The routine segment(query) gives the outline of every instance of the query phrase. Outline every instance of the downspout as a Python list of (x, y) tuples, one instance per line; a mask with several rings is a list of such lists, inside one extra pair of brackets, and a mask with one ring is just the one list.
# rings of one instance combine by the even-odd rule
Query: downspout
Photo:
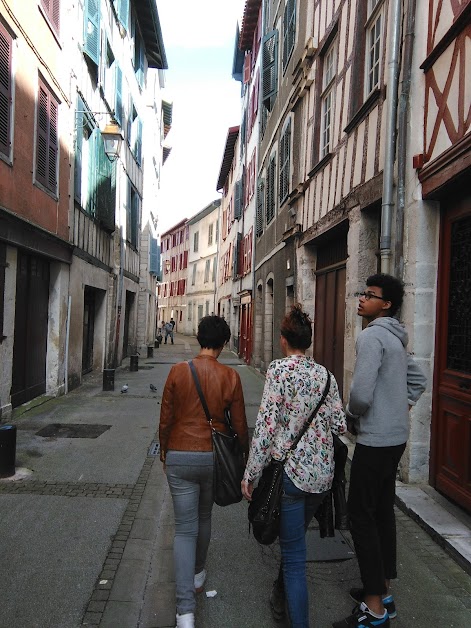
[(391, 248), (391, 232), (392, 228), (394, 173), (395, 149), (396, 119), (397, 115), (400, 46), (401, 16), (401, 0), (391, 0), (390, 37), (389, 41), (387, 83), (387, 96), (385, 158), (383, 173), (383, 185), (381, 219), (380, 249), (381, 261), (381, 272), (390, 274), (391, 259), (392, 255)]
[(406, 156), (408, 129), (408, 120), (412, 67), (412, 62), (415, 32), (416, 0), (409, 0), (407, 11), (405, 32), (404, 37), (403, 70), (402, 90), (399, 101), (398, 126), (398, 142), (397, 155), (398, 163), (396, 211), (396, 233), (394, 275), (402, 279), (404, 270), (404, 220), (405, 198)]

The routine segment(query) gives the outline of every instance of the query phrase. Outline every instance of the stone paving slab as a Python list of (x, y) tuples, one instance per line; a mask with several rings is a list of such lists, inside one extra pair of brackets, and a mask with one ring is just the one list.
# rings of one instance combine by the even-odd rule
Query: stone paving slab
[(101, 570), (107, 554), (110, 541), (126, 507), (126, 499), (89, 499), (85, 497), (67, 498), (51, 495), (16, 495), (2, 494), (0, 498), (0, 573), (2, 574), (0, 628), (74, 628), (81, 625), (83, 610), (92, 592), (93, 582), (96, 576)]

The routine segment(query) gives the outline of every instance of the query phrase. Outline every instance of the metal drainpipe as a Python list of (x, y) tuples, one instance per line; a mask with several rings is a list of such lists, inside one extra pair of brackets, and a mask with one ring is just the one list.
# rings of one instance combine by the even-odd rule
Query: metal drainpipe
[(390, 37), (388, 55), (388, 64), (386, 130), (385, 159), (383, 173), (383, 186), (381, 220), (380, 250), (381, 260), (381, 272), (390, 274), (391, 256), (391, 235), (393, 199), (394, 177), (395, 145), (396, 124), (398, 95), (400, 33), (401, 29), (401, 0), (391, 0)]
[(406, 155), (408, 128), (409, 99), (410, 95), (413, 51), (415, 32), (416, 0), (409, 0), (406, 18), (406, 27), (404, 37), (403, 70), (402, 90), (399, 100), (398, 127), (398, 142), (397, 155), (398, 163), (396, 213), (396, 233), (394, 273), (396, 277), (402, 278), (404, 269), (404, 219), (405, 197)]

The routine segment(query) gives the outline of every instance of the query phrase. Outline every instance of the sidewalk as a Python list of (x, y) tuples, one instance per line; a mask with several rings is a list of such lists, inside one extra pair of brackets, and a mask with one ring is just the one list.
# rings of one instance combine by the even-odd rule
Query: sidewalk
[[(32, 474), (20, 481), (0, 480), (0, 570), (3, 577), (0, 628), (76, 628), (93, 625), (103, 628), (166, 628), (175, 626), (175, 605), (172, 549), (173, 537), (173, 515), (170, 495), (158, 456), (156, 433), (160, 400), (165, 380), (172, 364), (197, 354), (196, 339), (176, 335), (175, 344), (154, 349), (154, 358), (139, 358), (139, 372), (130, 372), (126, 363), (116, 371), (115, 392), (102, 392), (101, 374), (87, 377), (83, 386), (62, 398), (36, 401), (27, 411), (13, 419), (18, 429), (17, 466), (30, 470)], [(470, 526), (461, 512), (447, 512), (457, 520), (451, 523), (439, 509), (428, 487), (398, 487), (401, 508), (409, 508), (411, 517), (398, 510), (399, 578), (394, 587), (398, 608), (394, 628), (469, 627), (471, 610), (471, 578), (439, 544), (455, 549), (469, 567)], [(212, 535), (205, 592), (216, 591), (215, 597), (198, 596), (197, 628), (268, 628), (284, 624), (272, 622), (267, 601), (279, 560), (278, 546), (260, 547), (248, 532), (246, 502), (225, 508), (214, 507)], [(359, 582), (358, 567), (351, 551), (349, 533), (337, 538), (335, 550), (343, 557), (333, 560), (329, 543), (318, 539), (315, 529), (308, 533), (311, 628), (328, 628), (333, 620), (349, 614), (353, 605), (346, 592)], [(242, 377), (249, 424), (253, 428), (265, 378), (225, 350), (220, 361), (235, 367)], [(424, 525), (432, 529), (431, 517), (442, 523), (433, 540), (413, 519), (421, 517)], [(56, 425), (50, 436), (37, 435), (40, 429)], [(129, 384), (128, 394), (120, 394), (122, 384)], [(148, 389), (151, 382), (157, 387), (157, 393)]]

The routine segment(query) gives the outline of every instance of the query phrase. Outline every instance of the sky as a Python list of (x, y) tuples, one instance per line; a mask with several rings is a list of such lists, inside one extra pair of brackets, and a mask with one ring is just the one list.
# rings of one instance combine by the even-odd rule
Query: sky
[(172, 128), (164, 142), (172, 148), (170, 155), (162, 169), (158, 218), (158, 232), (163, 233), (183, 219), (192, 217), (212, 201), (221, 197), (216, 187), (229, 127), (239, 125), (241, 116), (241, 84), (232, 78), (232, 68), (237, 22), (241, 22), (245, 0), (157, 0), (157, 4), (168, 65), (165, 75), (165, 86), (163, 97), (173, 103)]

